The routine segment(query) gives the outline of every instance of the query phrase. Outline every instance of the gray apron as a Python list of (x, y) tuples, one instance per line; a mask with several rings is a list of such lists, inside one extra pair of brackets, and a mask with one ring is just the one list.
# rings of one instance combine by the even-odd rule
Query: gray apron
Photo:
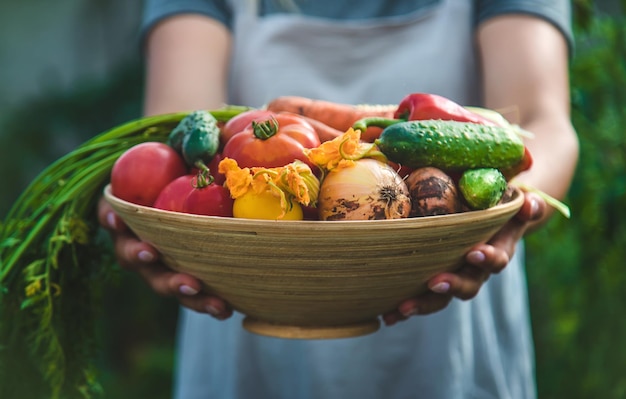
[[(225, 323), (186, 309), (182, 309), (178, 344), (179, 354), (175, 383), (176, 398), (257, 399), (393, 399), (400, 398), (453, 399), (472, 398), (481, 399), (534, 398), (533, 359), (524, 271), (517, 256), (501, 274), (492, 276), (472, 301), (454, 300), (445, 310), (429, 316), (419, 316), (364, 337), (335, 340), (289, 340), (258, 336), (243, 330), (239, 313)], [(254, 1), (233, 0), (238, 10), (235, 25), (229, 103), (259, 106), (280, 95), (296, 95), (348, 103), (393, 104), (410, 92), (430, 92), (446, 96), (463, 104), (480, 104), (479, 83), (473, 45), (474, 36), (471, 22), (472, 2), (465, 0), (444, 0), (408, 15), (372, 20), (340, 22), (289, 14), (257, 18)]]

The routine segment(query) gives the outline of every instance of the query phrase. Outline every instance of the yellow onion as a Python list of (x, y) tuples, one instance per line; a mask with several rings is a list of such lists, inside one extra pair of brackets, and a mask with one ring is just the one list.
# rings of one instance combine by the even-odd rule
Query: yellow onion
[(318, 202), (319, 220), (372, 220), (404, 218), (409, 216), (411, 208), (411, 202), (409, 192), (405, 182), (392, 167), (387, 164), (371, 158), (364, 158), (353, 162), (352, 165), (334, 169), (327, 174), (321, 184)]

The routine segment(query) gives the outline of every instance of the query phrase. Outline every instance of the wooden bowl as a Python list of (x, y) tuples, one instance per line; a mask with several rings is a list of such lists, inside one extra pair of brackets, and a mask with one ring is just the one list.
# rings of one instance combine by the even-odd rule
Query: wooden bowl
[(363, 221), (270, 221), (202, 216), (170, 212), (133, 204), (114, 197), (107, 186), (104, 196), (136, 235), (160, 251), (164, 262), (172, 269), (192, 275), (202, 280), (207, 290), (225, 299), (238, 311), (246, 315), (243, 325), (248, 331), (273, 337), (314, 339), (350, 337), (372, 333), (380, 327), (378, 316), (396, 308), (402, 301), (425, 291), (427, 280), (439, 272), (456, 270), (470, 247), (489, 238), (521, 208), (524, 196), (516, 189), (508, 202), (486, 210), (438, 216), (391, 220)]

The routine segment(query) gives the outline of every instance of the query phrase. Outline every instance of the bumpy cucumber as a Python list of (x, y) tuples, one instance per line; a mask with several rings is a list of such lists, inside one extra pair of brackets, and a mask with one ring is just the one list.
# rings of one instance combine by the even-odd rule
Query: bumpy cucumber
[(460, 192), (468, 205), (474, 210), (487, 209), (497, 204), (500, 200), (507, 187), (507, 182), (504, 176), (498, 169), (492, 168), (481, 168), (477, 169), (471, 169), (464, 172), (460, 179), (458, 184)]
[(207, 111), (200, 110), (192, 112), (182, 119), (175, 129), (173, 129), (168, 138), (168, 144), (180, 152), (189, 166), (198, 166), (198, 163), (209, 163), (219, 149), (219, 139), (220, 131), (215, 117)]
[(417, 120), (396, 123), (386, 127), (375, 142), (379, 148), (390, 160), (411, 168), (416, 168), (426, 166), (432, 166), (448, 170), (462, 170), (486, 167), (504, 169), (511, 167), (519, 163), (524, 155), (524, 145), (521, 139), (512, 128), (494, 126), (488, 126), (472, 123), (436, 120)]

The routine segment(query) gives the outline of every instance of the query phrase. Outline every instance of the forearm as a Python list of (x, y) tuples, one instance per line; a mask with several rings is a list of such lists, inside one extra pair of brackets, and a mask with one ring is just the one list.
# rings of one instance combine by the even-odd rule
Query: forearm
[(563, 199), (568, 190), (575, 171), (578, 155), (578, 142), (572, 126), (568, 119), (564, 117), (559, 118), (539, 116), (523, 124), (523, 128), (533, 133), (535, 138), (526, 140), (526, 144), (533, 156), (533, 167), (527, 172), (522, 174), (518, 177), (519, 181), (541, 190), (558, 199)]
[(226, 97), (231, 38), (227, 29), (219, 23), (205, 17), (193, 15), (180, 15), (165, 20), (152, 29), (147, 38), (146, 45), (146, 72), (144, 114), (150, 115), (180, 111), (189, 111), (199, 109), (209, 109), (223, 106), (226, 102)]
[[(545, 21), (523, 16), (497, 17), (480, 28), (478, 35), (479, 48), (483, 59), (485, 104), (489, 108), (507, 110), (506, 117), (533, 134), (534, 138), (525, 140), (534, 160), (532, 168), (518, 177), (520, 181), (561, 200), (566, 194), (576, 167), (578, 156), (578, 140), (570, 121), (569, 106), (568, 54), (565, 40), (557, 30)], [(551, 212), (539, 222), (544, 222)]]

